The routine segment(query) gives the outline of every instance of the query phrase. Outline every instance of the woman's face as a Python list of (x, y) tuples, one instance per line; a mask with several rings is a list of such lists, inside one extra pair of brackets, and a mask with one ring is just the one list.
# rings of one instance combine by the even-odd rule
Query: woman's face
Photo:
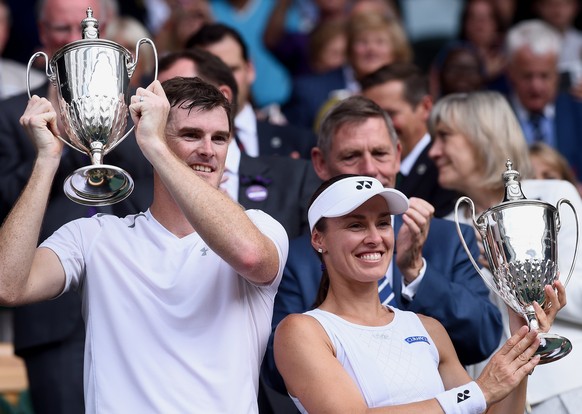
[(327, 227), (323, 235), (314, 234), (314, 247), (321, 247), (324, 252), (324, 259), (331, 281), (344, 280), (362, 282), (377, 281), (385, 275), (393, 254), (394, 236), (390, 215), (385, 199), (381, 196), (374, 196), (357, 209), (345, 216), (325, 219)]
[(531, 162), (535, 175), (535, 179), (566, 179), (560, 172), (557, 167), (543, 157), (539, 155), (530, 154), (530, 158)]
[(464, 193), (468, 192), (464, 189), (468, 186), (472, 186), (474, 182), (478, 182), (479, 172), (474, 149), (468, 139), (459, 132), (439, 121), (436, 127), (436, 134), (432, 137), (433, 145), (429, 151), (429, 155), (434, 161), (438, 169), (438, 180), (440, 185), (445, 188), (458, 191)]
[(452, 51), (443, 64), (441, 75), (441, 93), (444, 95), (451, 93), (476, 91), (481, 89), (483, 84), (483, 78), (480, 67), (480, 63), (476, 55), (465, 49), (460, 49)]
[(394, 61), (394, 47), (392, 39), (387, 29), (379, 29), (377, 30), (367, 30), (362, 32), (355, 36), (354, 40), (351, 46), (350, 56), (352, 66), (355, 71), (357, 76), (361, 77), (373, 72), (381, 67)]
[(495, 20), (493, 6), (488, 0), (475, 0), (470, 3), (466, 19), (464, 23), (467, 40), (477, 45), (489, 45), (496, 41), (498, 28)]

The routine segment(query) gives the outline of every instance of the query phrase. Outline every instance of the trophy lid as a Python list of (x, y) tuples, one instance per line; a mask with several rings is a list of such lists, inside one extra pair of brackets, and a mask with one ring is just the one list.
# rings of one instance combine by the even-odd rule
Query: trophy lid
[(521, 185), (519, 181), (520, 177), (520, 173), (512, 168), (512, 161), (508, 158), (506, 165), (507, 170), (501, 174), (505, 184), (505, 193), (503, 201), (504, 203), (510, 201), (525, 200), (526, 198), (522, 192)]
[(99, 38), (99, 23), (97, 19), (93, 15), (93, 11), (91, 7), (89, 7), (86, 12), (87, 17), (81, 21), (82, 39), (95, 39)]

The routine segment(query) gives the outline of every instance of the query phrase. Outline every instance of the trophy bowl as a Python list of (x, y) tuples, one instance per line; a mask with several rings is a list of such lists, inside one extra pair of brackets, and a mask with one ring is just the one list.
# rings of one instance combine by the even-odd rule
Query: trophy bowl
[[(542, 201), (525, 199), (518, 180), (520, 174), (512, 168), (511, 161), (507, 161), (507, 170), (503, 175), (506, 190), (505, 197), (502, 203), (489, 209), (476, 218), (474, 202), (468, 197), (459, 198), (455, 207), (455, 219), (458, 233), (473, 265), (489, 288), (516, 312), (523, 315), (527, 321), (530, 329), (539, 329), (533, 305), (534, 300), (543, 307), (547, 306), (544, 287), (552, 284), (559, 277), (557, 240), (561, 224), (559, 210), (562, 204), (568, 204), (573, 210), (578, 234), (578, 222), (575, 209), (568, 199), (560, 199), (556, 206)], [(458, 210), (463, 202), (469, 205), (473, 223), (482, 238), (485, 256), (488, 262), (490, 271), (480, 269), (471, 254), (462, 235), (459, 223)], [(540, 364), (551, 362), (563, 358), (572, 350), (572, 344), (566, 337), (548, 333), (539, 333), (541, 343), (536, 353), (541, 357)], [(578, 245), (577, 237), (572, 264), (564, 285), (568, 283), (574, 269)]]
[(153, 49), (156, 65), (154, 78), (157, 78), (157, 54), (155, 46), (150, 39), (142, 38), (136, 44), (135, 60), (130, 52), (122, 46), (114, 42), (98, 38), (98, 21), (93, 17), (91, 8), (87, 8), (87, 16), (81, 23), (82, 39), (68, 44), (59, 49), (50, 60), (44, 52), (37, 52), (29, 60), (27, 71), (27, 89), (30, 98), (30, 70), (34, 61), (41, 56), (45, 59), (46, 75), (57, 90), (60, 113), (66, 136), (58, 136), (68, 146), (89, 156), (92, 164), (78, 169), (65, 179), (64, 188), (65, 194), (73, 201), (83, 205), (98, 206), (114, 204), (128, 197), (133, 190), (134, 184), (130, 175), (121, 168), (103, 163), (103, 157), (125, 139), (132, 132), (133, 126), (126, 132), (128, 115), (129, 95), (129, 81), (138, 62), (140, 45), (148, 43)]

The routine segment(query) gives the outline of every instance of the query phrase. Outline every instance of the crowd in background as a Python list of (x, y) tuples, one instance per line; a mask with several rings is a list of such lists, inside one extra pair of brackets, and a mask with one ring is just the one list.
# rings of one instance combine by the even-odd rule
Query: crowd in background
[[(423, 198), (433, 207), (426, 215), (452, 221), (455, 202), (460, 195), (470, 195), (481, 213), (502, 200), (501, 177), (506, 159), (510, 157), (527, 182), (525, 194), (555, 204), (560, 197), (575, 198), (575, 205), (581, 205), (578, 192), (582, 190), (582, 6), (575, 0), (152, 0), (136, 1), (99, 0), (102, 14), (95, 16), (103, 25), (100, 37), (116, 41), (134, 54), (140, 38), (153, 39), (160, 62), (169, 57), (195, 61), (209, 58), (175, 54), (203, 50), (219, 57), (232, 72), (236, 84), (195, 73), (217, 87), (227, 85), (233, 105), (235, 138), (229, 150), (222, 190), (246, 208), (261, 208), (283, 224), (292, 243), (289, 258), (293, 258), (293, 239), (310, 234), (307, 219), (308, 199), (321, 181), (345, 171), (373, 176), (382, 154), (371, 153), (369, 160), (335, 159), (339, 166), (335, 172), (326, 158), (331, 149), (321, 148), (321, 125), (332, 107), (349, 97), (361, 95), (377, 104), (389, 115), (399, 140), (397, 169), (383, 185), (401, 190), (406, 196)], [(0, 97), (3, 110), (12, 105), (27, 92), (27, 62), (36, 51), (44, 51), (50, 56), (60, 47), (80, 37), (80, 29), (41, 8), (55, 0), (0, 0)], [(26, 306), (14, 312), (14, 323), (9, 312), (0, 308), (0, 339), (15, 340), (17, 352), (26, 359), (49, 343), (71, 343), (69, 353), (83, 347), (83, 325), (80, 318), (60, 338), (28, 339), (29, 320), (54, 314), (57, 324), (63, 312), (81, 312), (78, 300), (62, 306), (56, 303), (45, 307)], [(528, 400), (540, 413), (553, 408), (539, 405), (554, 397), (574, 390), (572, 401), (582, 396), (582, 385), (570, 368), (543, 367), (548, 372), (530, 380), (536, 392)], [(1, 171), (0, 221), (6, 217), (19, 192), (24, 173), (17, 171), (19, 163), (32, 163), (32, 149), (18, 151), (19, 160), (0, 148)], [(272, 389), (285, 393), (273, 368), (272, 337), (267, 351), (270, 367), (263, 367), (260, 412), (286, 412), (285, 403)], [(569, 296), (569, 308), (560, 326), (570, 339), (581, 340), (582, 325), (576, 311), (582, 308), (582, 284), (574, 281)], [(138, 65), (130, 80), (132, 90), (149, 85), (159, 64), (147, 44), (140, 48)], [(30, 89), (49, 95), (44, 62), (39, 59), (29, 71)], [(463, 366), (473, 366), (490, 355), (499, 343), (475, 357), (465, 353), (451, 329), (449, 333)], [(137, 195), (117, 215), (146, 209), (149, 197)], [(13, 130), (6, 110), (0, 114), (0, 147)], [(568, 181), (572, 186), (545, 188), (533, 183), (535, 179)], [(143, 176), (145, 188), (152, 173), (135, 161), (136, 187)], [(51, 379), (39, 372), (44, 368), (27, 360), (30, 376), (36, 375), (43, 384)], [(275, 299), (276, 323), (287, 314), (279, 308)], [(31, 376), (32, 392), (46, 393)], [(62, 216), (42, 234), (46, 234), (64, 223)], [(63, 199), (53, 207), (57, 214), (67, 201)], [(70, 213), (70, 219), (88, 214), (80, 211)], [(176, 62), (168, 61), (160, 70), (167, 70)], [(558, 381), (566, 386), (545, 387)], [(60, 192), (61, 179), (52, 191)]]

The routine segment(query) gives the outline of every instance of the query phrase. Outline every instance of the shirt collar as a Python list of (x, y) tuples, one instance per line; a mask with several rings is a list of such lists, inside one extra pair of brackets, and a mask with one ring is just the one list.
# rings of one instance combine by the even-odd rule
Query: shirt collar
[(409, 175), (411, 170), (415, 163), (418, 158), (424, 149), (430, 144), (431, 138), (429, 134), (425, 133), (421, 140), (417, 143), (411, 152), (401, 161), (400, 172), (405, 176)]

